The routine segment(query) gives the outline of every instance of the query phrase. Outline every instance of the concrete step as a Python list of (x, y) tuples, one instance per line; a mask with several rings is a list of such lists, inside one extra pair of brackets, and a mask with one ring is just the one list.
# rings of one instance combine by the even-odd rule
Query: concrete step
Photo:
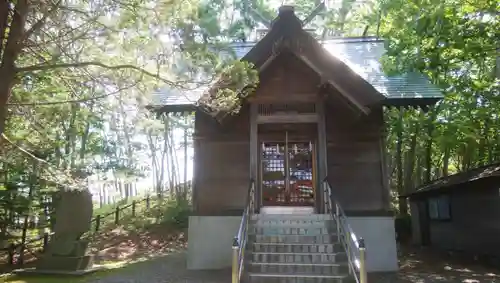
[(250, 223), (253, 224), (257, 223), (263, 225), (276, 225), (276, 224), (280, 225), (293, 224), (297, 225), (304, 224), (320, 224), (325, 222), (326, 221), (333, 221), (333, 219), (325, 219), (313, 217), (296, 216), (290, 217), (279, 217), (275, 216), (277, 217), (268, 217), (256, 219), (254, 218), (250, 219)]
[(332, 221), (318, 221), (315, 223), (285, 223), (281, 222), (273, 223), (264, 223), (255, 221), (249, 224), (250, 229), (249, 230), (250, 233), (259, 234), (277, 233), (286, 234), (307, 234), (307, 232), (318, 234), (327, 233), (334, 231), (336, 231), (336, 224)]
[(299, 214), (255, 214), (251, 216), (251, 220), (258, 220), (259, 222), (272, 221), (294, 221), (298, 223), (302, 221), (306, 223), (309, 222), (318, 221), (333, 220), (330, 214), (311, 214), (307, 215)]
[(250, 226), (255, 227), (285, 227), (304, 228), (308, 227), (315, 228), (322, 228), (327, 227), (329, 228), (336, 227), (335, 222), (332, 220), (301, 220), (287, 219), (289, 220), (283, 219), (276, 219), (274, 220), (251, 220), (249, 223)]
[(253, 242), (251, 247), (253, 252), (279, 253), (333, 253), (344, 252), (342, 247), (340, 243), (313, 243), (309, 244), (299, 243), (285, 243)]
[(292, 235), (249, 235), (249, 241), (256, 243), (273, 243), (296, 244), (325, 244), (336, 243), (337, 239), (336, 235), (323, 234), (313, 235)]
[(329, 234), (333, 231), (337, 231), (334, 229), (325, 227), (325, 225), (322, 227), (315, 227), (311, 225), (311, 227), (307, 227), (306, 225), (302, 227), (289, 226), (285, 226), (275, 225), (276, 226), (261, 227), (263, 226), (252, 227), (248, 230), (250, 234), (265, 235), (320, 235)]
[(343, 275), (329, 275), (307, 274), (299, 274), (301, 275), (293, 274), (283, 274), (261, 273), (248, 273), (248, 282), (251, 283), (355, 283), (351, 276)]
[(320, 263), (318, 264), (339, 263), (347, 263), (347, 256), (345, 252), (333, 253), (282, 253), (254, 252), (248, 254), (248, 258), (253, 262), (272, 263), (302, 263), (313, 264)]
[(253, 262), (249, 262), (249, 272), (256, 273), (287, 274), (291, 274), (298, 275), (302, 274), (309, 275), (307, 274), (324, 275), (331, 275), (348, 274), (349, 272), (347, 264), (331, 263), (312, 264), (304, 263), (271, 263)]
[(262, 214), (291, 214), (298, 215), (296, 214), (306, 215), (310, 215), (315, 213), (315, 211), (314, 207), (310, 206), (263, 206), (265, 207), (261, 207), (260, 212)]

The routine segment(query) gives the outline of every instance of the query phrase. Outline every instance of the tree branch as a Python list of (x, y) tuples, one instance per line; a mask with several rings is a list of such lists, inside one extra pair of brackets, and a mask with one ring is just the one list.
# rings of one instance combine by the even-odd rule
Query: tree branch
[(43, 102), (25, 103), (8, 103), (8, 105), (21, 106), (40, 106), (53, 105), (69, 103), (77, 103), (91, 101), (100, 99), (108, 97), (116, 94), (122, 91), (133, 87), (135, 86), (140, 82), (135, 82), (134, 84), (121, 88), (116, 91), (109, 93), (103, 95), (86, 98), (72, 100), (54, 101)]
[(42, 18), (32, 25), (31, 28), (26, 31), (23, 36), (23, 41), (29, 38), (32, 34), (40, 29), (45, 23), (46, 19), (52, 15), (53, 15), (54, 11), (55, 13), (59, 7), (61, 3), (61, 0), (58, 0), (58, 2), (54, 4), (54, 5), (50, 10), (43, 14)]
[(90, 66), (94, 66), (101, 67), (107, 69), (113, 70), (128, 69), (134, 70), (143, 74), (157, 79), (171, 86), (181, 87), (176, 83), (164, 78), (159, 75), (153, 73), (136, 66), (129, 64), (111, 66), (100, 62), (90, 62), (78, 62), (72, 63), (50, 64), (45, 64), (16, 68), (16, 72), (20, 73), (23, 72), (41, 71), (54, 69), (67, 68), (81, 68)]

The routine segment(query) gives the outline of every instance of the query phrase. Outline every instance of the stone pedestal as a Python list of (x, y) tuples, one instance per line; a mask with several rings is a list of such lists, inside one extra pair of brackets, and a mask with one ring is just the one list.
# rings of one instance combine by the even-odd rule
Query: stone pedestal
[(93, 255), (77, 256), (73, 257), (65, 256), (61, 256), (47, 255), (42, 257), (36, 267), (37, 270), (49, 270), (70, 272), (73, 271), (83, 271), (91, 269), (93, 266)]
[(93, 267), (93, 256), (88, 254), (89, 241), (80, 238), (82, 235), (90, 230), (91, 226), (92, 210), (92, 198), (90, 193), (86, 190), (73, 190), (71, 191), (63, 191), (56, 207), (54, 234), (49, 241), (47, 249), (42, 257), (38, 261), (35, 269), (18, 270), (16, 273), (51, 274), (56, 274), (79, 275), (94, 271)]

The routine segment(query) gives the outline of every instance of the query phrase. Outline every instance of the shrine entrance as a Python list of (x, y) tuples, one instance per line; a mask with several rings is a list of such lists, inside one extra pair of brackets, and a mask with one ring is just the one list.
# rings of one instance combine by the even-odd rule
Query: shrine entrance
[(314, 141), (310, 140), (296, 139), (291, 131), (284, 131), (282, 141), (261, 141), (260, 145), (260, 181), (262, 196), (262, 206), (314, 206), (316, 189), (315, 174), (316, 161)]

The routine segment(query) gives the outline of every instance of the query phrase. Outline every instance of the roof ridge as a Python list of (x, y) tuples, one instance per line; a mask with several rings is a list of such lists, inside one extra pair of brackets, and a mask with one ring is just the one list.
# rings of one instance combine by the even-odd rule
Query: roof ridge
[[(323, 43), (329, 42), (346, 43), (367, 43), (380, 42), (384, 42), (385, 40), (379, 37), (374, 36), (371, 36), (367, 37), (337, 37), (333, 38), (319, 39), (318, 42)], [(236, 42), (228, 43), (228, 46), (235, 47), (251, 47), (258, 43), (260, 41), (248, 41), (244, 42)]]
[[(484, 165), (463, 171), (450, 175), (441, 177), (437, 179), (435, 179), (416, 188), (414, 192), (409, 194), (417, 193), (423, 191), (425, 191), (434, 185), (435, 185), (441, 181), (452, 178), (456, 178), (460, 176), (465, 176), (468, 174), (475, 173), (473, 172), (484, 170), (488, 168), (492, 168), (498, 166), (500, 166), (500, 161)], [(464, 181), (469, 181), (469, 179), (468, 179)], [(500, 167), (498, 170), (500, 171)]]

